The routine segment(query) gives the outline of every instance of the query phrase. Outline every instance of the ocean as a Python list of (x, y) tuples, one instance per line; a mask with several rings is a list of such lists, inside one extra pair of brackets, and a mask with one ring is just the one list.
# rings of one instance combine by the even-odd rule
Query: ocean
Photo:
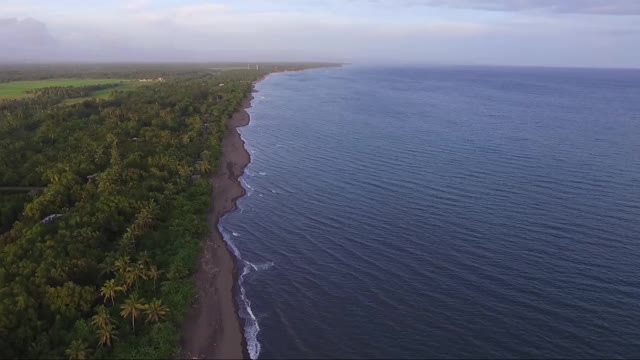
[(242, 274), (238, 299), (252, 358), (636, 358), (640, 356), (640, 71), (623, 70), (477, 67), (378, 67), (348, 66), (272, 75), (257, 85), (250, 125), (239, 130), (253, 159), (241, 181), (249, 193), (238, 202), (239, 210), (226, 216), (219, 226), (239, 256)]

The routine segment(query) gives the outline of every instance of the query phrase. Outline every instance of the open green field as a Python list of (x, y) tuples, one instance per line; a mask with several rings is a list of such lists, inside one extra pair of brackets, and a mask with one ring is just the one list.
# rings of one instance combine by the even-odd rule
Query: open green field
[(0, 83), (0, 99), (8, 99), (25, 97), (29, 95), (27, 91), (49, 87), (76, 87), (96, 85), (120, 83), (121, 82), (128, 82), (131, 80), (115, 79), (50, 79), (48, 80), (24, 81), (20, 81)]
[(115, 87), (106, 89), (99, 90), (92, 92), (90, 96), (77, 98), (68, 99), (63, 102), (64, 104), (69, 105), (84, 102), (82, 101), (93, 99), (108, 99), (114, 91), (131, 91), (143, 86), (151, 84), (156, 82), (127, 81)]

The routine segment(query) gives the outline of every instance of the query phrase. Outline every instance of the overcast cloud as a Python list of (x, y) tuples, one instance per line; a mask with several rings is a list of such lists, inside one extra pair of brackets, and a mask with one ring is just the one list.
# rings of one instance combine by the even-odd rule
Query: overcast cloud
[(0, 60), (13, 61), (333, 61), (351, 62), (493, 64), (621, 67), (640, 67), (640, 0), (451, 0), (224, 0), (216, 1), (194, 0), (132, 0), (100, 1), (60, 0), (53, 2), (41, 0), (4, 0), (0, 6), (0, 46), (6, 51), (0, 52)]
[(526, 11), (537, 10), (561, 13), (602, 14), (623, 15), (636, 15), (640, 14), (640, 1), (634, 0), (404, 0), (405, 4), (410, 5), (418, 5), (465, 8), (496, 11)]

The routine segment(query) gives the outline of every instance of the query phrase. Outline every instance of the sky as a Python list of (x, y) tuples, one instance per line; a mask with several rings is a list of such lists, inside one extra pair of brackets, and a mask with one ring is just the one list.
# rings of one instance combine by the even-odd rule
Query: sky
[(21, 59), (99, 61), (323, 61), (366, 63), (525, 65), (592, 67), (640, 67), (640, 0), (239, 0), (109, 0), (0, 0), (0, 46), (6, 50), (4, 56)]

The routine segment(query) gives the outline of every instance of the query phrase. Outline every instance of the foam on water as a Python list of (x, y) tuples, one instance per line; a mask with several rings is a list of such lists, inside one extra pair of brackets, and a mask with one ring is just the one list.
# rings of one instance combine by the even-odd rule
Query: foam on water
[(242, 271), (238, 280), (238, 287), (239, 291), (237, 299), (239, 306), (239, 315), (244, 321), (244, 328), (245, 338), (247, 342), (247, 350), (251, 359), (257, 359), (261, 351), (261, 345), (257, 338), (260, 328), (256, 317), (251, 307), (251, 302), (248, 298), (243, 283), (246, 275), (253, 271), (257, 272), (267, 270), (275, 265), (272, 261), (259, 264), (255, 264), (242, 258), (241, 254), (234, 242), (232, 241), (232, 237), (239, 237), (239, 233), (226, 230), (223, 225), (219, 224), (218, 228), (239, 264), (242, 264)]
[(267, 172), (260, 171), (256, 172), (252, 171), (248, 169), (245, 169), (245, 175), (252, 177), (258, 176), (266, 176), (267, 174)]
[(267, 270), (273, 266), (274, 266), (274, 263), (272, 262), (268, 262), (261, 264), (254, 264), (247, 261), (245, 261), (247, 265), (248, 265), (256, 271), (262, 271)]
[(251, 270), (249, 263), (242, 259), (240, 252), (235, 244), (231, 239), (229, 232), (220, 224), (218, 226), (219, 231), (223, 234), (223, 238), (226, 242), (239, 263), (242, 264), (242, 272), (239, 277), (238, 281), (239, 295), (238, 301), (240, 308), (239, 315), (245, 320), (245, 336), (247, 343), (248, 351), (251, 359), (257, 359), (260, 352), (260, 345), (257, 339), (257, 335), (259, 330), (259, 326), (251, 308), (251, 303), (246, 296), (246, 291), (242, 285), (244, 278)]
[(240, 179), (240, 181), (243, 186), (247, 191), (247, 196), (253, 195), (252, 194), (255, 190), (251, 185), (250, 186), (242, 176)]
[(257, 338), (260, 328), (257, 320), (251, 307), (251, 303), (246, 294), (246, 290), (243, 286), (243, 282), (246, 275), (250, 273), (252, 267), (249, 262), (242, 260), (243, 264), (243, 271), (238, 280), (239, 288), (239, 301), (241, 308), (240, 315), (245, 321), (245, 326), (244, 330), (247, 343), (247, 350), (252, 360), (257, 359), (259, 356), (261, 349), (261, 345)]

